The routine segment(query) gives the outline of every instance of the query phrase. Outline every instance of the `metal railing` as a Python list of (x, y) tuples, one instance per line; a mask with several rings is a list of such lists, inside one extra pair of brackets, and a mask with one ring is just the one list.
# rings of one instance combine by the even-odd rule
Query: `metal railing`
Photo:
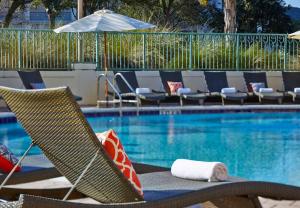
[[(107, 38), (107, 51), (109, 70), (178, 70), (209, 70), (213, 69), (218, 70), (287, 70), (291, 71), (300, 70), (300, 41), (288, 39), (287, 34), (234, 34), (212, 33), (139, 33), (126, 32), (122, 33), (108, 33)], [(22, 30), (0, 29), (0, 67), (2, 70), (13, 69), (60, 69), (67, 70), (72, 69), (72, 63), (83, 62), (96, 63), (98, 69), (102, 71), (103, 61), (103, 33), (67, 33), (57, 34), (50, 30)]]
[[(119, 105), (119, 113), (121, 117), (123, 115), (122, 110), (122, 106), (123, 102), (122, 97), (118, 91), (115, 87), (114, 85), (108, 78), (105, 74), (99, 74), (97, 80), (97, 107), (100, 107), (101, 104), (105, 104), (106, 105), (111, 103), (114, 104), (118, 103)], [(109, 100), (106, 98), (105, 100), (101, 100), (100, 95), (100, 90), (101, 82), (100, 84), (101, 78), (103, 78), (108, 85), (109, 86), (110, 86), (114, 93), (113, 100)], [(116, 94), (118, 99), (115, 99)]]

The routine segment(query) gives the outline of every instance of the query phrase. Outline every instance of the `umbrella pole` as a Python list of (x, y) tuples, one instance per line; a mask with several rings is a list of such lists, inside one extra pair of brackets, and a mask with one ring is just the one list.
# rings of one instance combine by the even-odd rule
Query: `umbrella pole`
[[(104, 65), (105, 73), (105, 77), (107, 77), (108, 67), (107, 52), (107, 34), (108, 33), (104, 32)], [(105, 83), (105, 95), (106, 103), (106, 107), (108, 107), (108, 83), (106, 78)]]

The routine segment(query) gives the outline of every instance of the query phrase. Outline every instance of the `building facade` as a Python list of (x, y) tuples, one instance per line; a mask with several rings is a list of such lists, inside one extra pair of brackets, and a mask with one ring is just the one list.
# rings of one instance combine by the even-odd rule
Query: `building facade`
[[(19, 9), (15, 12), (12, 20), (10, 26), (11, 28), (34, 29), (48, 29), (49, 27), (49, 23), (48, 16), (44, 7), (40, 6), (39, 7), (35, 7), (28, 3), (23, 9)], [(56, 24), (57, 26), (66, 24), (71, 22), (75, 20), (75, 18), (76, 10), (69, 9), (61, 12), (61, 13), (56, 19)], [(2, 26), (6, 16), (6, 15), (9, 9), (10, 3), (12, 1), (6, 0), (2, 0), (0, 4), (0, 23)]]

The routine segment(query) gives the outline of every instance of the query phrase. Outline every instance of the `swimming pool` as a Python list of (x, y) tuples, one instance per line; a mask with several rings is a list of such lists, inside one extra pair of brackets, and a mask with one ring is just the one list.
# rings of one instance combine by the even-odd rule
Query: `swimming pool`
[[(300, 186), (300, 113), (292, 113), (232, 113), (210, 114), (192, 114), (143, 116), (107, 117), (87, 118), (95, 131), (96, 132), (104, 131), (110, 128), (115, 129), (122, 141), (126, 151), (132, 160), (145, 163), (169, 167), (176, 158), (184, 158), (207, 161), (220, 161), (225, 163), (229, 168), (230, 175), (238, 176), (254, 180), (263, 180), (283, 183)], [(30, 142), (24, 131), (18, 123), (0, 124), (0, 142), (8, 146), (16, 155), (20, 155), (29, 144)], [(35, 148), (30, 154), (40, 154), (39, 149)]]

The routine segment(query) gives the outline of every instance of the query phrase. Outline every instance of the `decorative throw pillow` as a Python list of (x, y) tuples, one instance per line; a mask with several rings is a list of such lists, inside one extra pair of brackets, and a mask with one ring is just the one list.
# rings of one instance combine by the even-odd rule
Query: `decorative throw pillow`
[(261, 88), (265, 88), (265, 84), (263, 83), (249, 83), (249, 86), (248, 89), (249, 87), (248, 91), (251, 92), (259, 92), (260, 87)]
[(135, 171), (132, 164), (125, 151), (120, 140), (117, 136), (115, 132), (112, 130), (108, 130), (108, 131), (101, 133), (96, 133), (96, 135), (99, 140), (102, 144), (104, 149), (108, 154), (120, 170), (138, 192), (141, 195), (143, 195), (141, 184)]
[(179, 88), (183, 88), (183, 84), (181, 82), (177, 82), (167, 81), (168, 87), (169, 85), (170, 93), (173, 94), (177, 93), (177, 91)]
[[(9, 173), (18, 162), (18, 160), (8, 149), (5, 145), (0, 145), (0, 170), (5, 173)], [(22, 169), (20, 168), (22, 167), (18, 166), (15, 171), (16, 172), (18, 172)]]
[(46, 87), (44, 83), (30, 83), (30, 84), (33, 90), (34, 89), (45, 89)]

